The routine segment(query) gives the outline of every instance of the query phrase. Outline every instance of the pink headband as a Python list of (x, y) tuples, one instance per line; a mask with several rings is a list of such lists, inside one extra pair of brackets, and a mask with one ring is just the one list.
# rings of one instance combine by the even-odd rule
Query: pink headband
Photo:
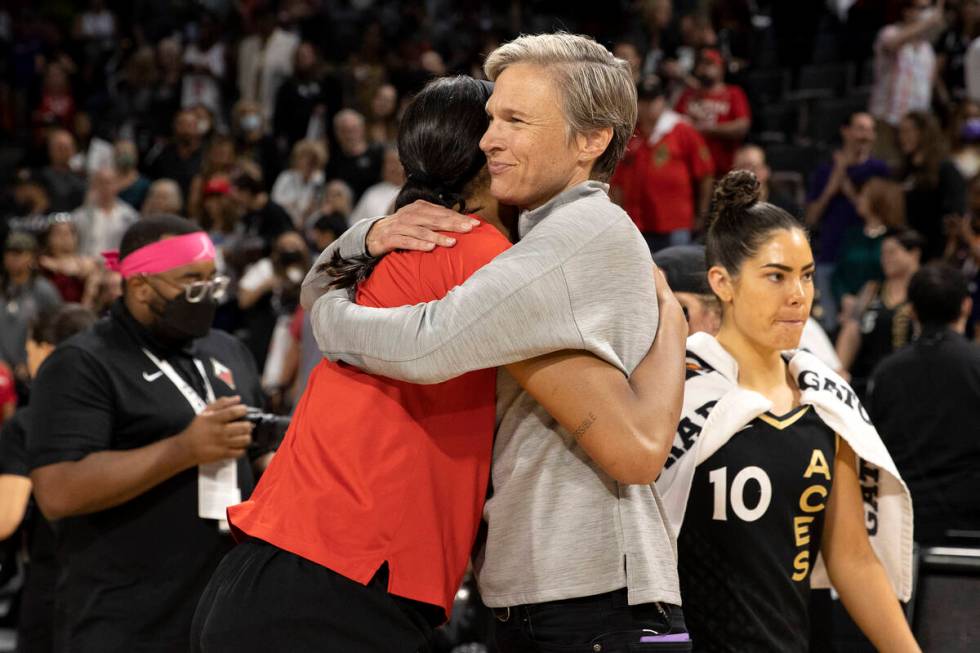
[(140, 274), (153, 275), (196, 262), (215, 259), (215, 249), (213, 243), (205, 232), (201, 231), (164, 239), (142, 247), (132, 252), (120, 262), (118, 251), (102, 252), (108, 270), (120, 272), (124, 279)]

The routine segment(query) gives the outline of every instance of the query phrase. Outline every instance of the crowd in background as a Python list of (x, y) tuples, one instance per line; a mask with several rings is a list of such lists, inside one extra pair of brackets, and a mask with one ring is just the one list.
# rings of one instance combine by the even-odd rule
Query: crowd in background
[(179, 0), (14, 2), (0, 9), (0, 398), (2, 420), (28, 399), (27, 328), (33, 318), (63, 302), (79, 303), (101, 314), (122, 291), (119, 276), (104, 267), (100, 253), (118, 248), (123, 231), (142, 216), (164, 212), (188, 216), (209, 233), (219, 250), (219, 272), (233, 279), (214, 326), (240, 336), (256, 359), (271, 410), (288, 414), (318, 356), (298, 303), (300, 284), (315, 255), (356, 220), (387, 214), (404, 179), (395, 144), (401, 109), (429, 79), (448, 74), (482, 75), (484, 54), (518, 33), (560, 29), (592, 35), (630, 63), (638, 86), (639, 116), (636, 135), (611, 183), (611, 196), (627, 210), (653, 250), (701, 238), (714, 182), (734, 167), (751, 169), (763, 185), (764, 198), (790, 211), (809, 227), (817, 263), (818, 305), (813, 313), (835, 344), (841, 367), (863, 395), (877, 364), (917, 336), (907, 294), (910, 278), (925, 263), (941, 259), (964, 272), (975, 302), (967, 337), (980, 339), (980, 0), (877, 0), (615, 0), (592, 6), (543, 0), (506, 3), (362, 0)]
[[(641, 92), (638, 132), (612, 184), (612, 195), (626, 208), (654, 250), (699, 238), (708, 209), (712, 184), (734, 166), (752, 168), (763, 182), (768, 199), (806, 220), (818, 258), (819, 318), (860, 385), (878, 360), (912, 335), (891, 323), (903, 320), (904, 290), (916, 264), (944, 257), (976, 277), (979, 190), (968, 192), (980, 165), (980, 107), (969, 88), (980, 89), (979, 3), (969, 0), (932, 6), (929, 0), (795, 3), (793, 13), (777, 2), (652, 0), (606, 4), (602, 12), (560, 7), (560, 2), (513, 2), (507, 12), (481, 3), (284, 1), (279, 3), (181, 2), (117, 3), (95, 0), (79, 11), (67, 3), (15, 4), (0, 13), (2, 79), (0, 125), (4, 263), (0, 353), (8, 383), (27, 395), (23, 332), (33, 313), (61, 299), (101, 310), (119, 293), (119, 280), (101, 266), (100, 252), (115, 249), (125, 228), (142, 215), (164, 211), (188, 216), (210, 232), (222, 253), (222, 270), (236, 281), (216, 325), (241, 336), (255, 356), (277, 409), (287, 412), (298, 384), (303, 317), (297, 313), (296, 288), (304, 265), (352, 221), (386, 213), (403, 180), (395, 146), (400, 109), (429, 78), (458, 72), (480, 77), (482, 54), (516, 32), (560, 28), (593, 34), (631, 64)], [(839, 126), (821, 130), (829, 101), (837, 111)], [(894, 247), (913, 253), (909, 262), (888, 266)]]

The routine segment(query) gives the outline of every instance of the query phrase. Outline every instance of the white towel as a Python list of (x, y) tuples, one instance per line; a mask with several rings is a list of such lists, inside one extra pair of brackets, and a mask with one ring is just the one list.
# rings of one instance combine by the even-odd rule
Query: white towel
[[(824, 423), (842, 437), (859, 457), (858, 470), (865, 507), (866, 524), (872, 546), (882, 563), (897, 596), (905, 602), (910, 598), (913, 574), (913, 517), (911, 496), (880, 437), (850, 386), (815, 356), (802, 350), (785, 352), (790, 372), (801, 390), (801, 404), (812, 406)], [(675, 533), (680, 533), (696, 466), (708, 458), (751, 421), (771, 408), (771, 402), (759, 393), (739, 387), (737, 363), (715, 338), (699, 332), (688, 339), (688, 371), (683, 410), (671, 455), (657, 483), (667, 514)], [(817, 560), (811, 579), (811, 587), (825, 588), (830, 586), (822, 556)]]

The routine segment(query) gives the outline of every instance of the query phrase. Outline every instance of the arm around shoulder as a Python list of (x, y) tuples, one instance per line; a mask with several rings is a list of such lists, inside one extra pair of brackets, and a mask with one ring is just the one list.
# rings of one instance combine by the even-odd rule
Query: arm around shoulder
[(369, 372), (415, 383), (438, 383), (470, 371), (503, 365), (564, 349), (583, 349), (584, 345), (571, 311), (567, 287), (560, 266), (549, 264), (546, 257), (533, 247), (522, 247), (522, 243), (503, 253), (441, 299), (423, 304), (394, 308), (367, 308), (351, 302), (345, 291), (331, 291), (317, 301), (311, 313), (311, 324), (321, 351), (332, 360), (341, 360)]

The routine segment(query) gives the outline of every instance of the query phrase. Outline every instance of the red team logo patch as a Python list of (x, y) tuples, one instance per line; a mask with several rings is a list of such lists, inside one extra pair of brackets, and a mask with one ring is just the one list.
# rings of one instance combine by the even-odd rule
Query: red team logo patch
[(215, 359), (211, 358), (214, 376), (221, 381), (232, 390), (236, 389), (233, 375), (230, 369)]

